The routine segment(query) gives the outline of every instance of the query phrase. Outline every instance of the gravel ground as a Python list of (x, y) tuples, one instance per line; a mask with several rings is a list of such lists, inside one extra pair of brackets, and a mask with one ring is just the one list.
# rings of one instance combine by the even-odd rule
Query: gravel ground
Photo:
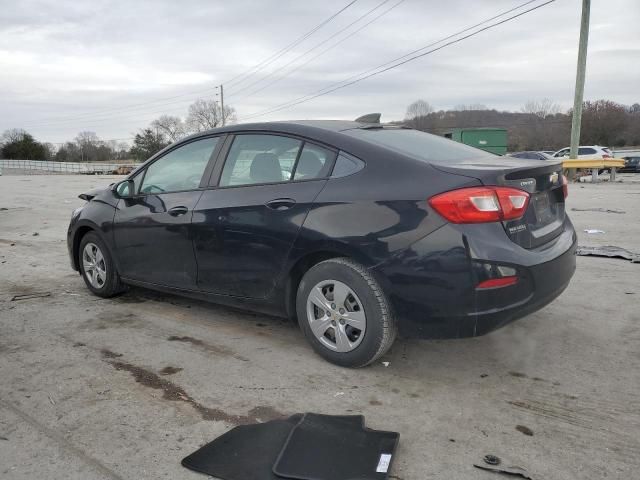
[[(1, 176), (0, 183), (0, 479), (112, 479), (205, 478), (180, 467), (181, 458), (236, 425), (307, 411), (336, 414), (365, 414), (368, 427), (399, 431), (401, 436), (390, 479), (495, 479), (497, 475), (473, 468), (473, 463), (489, 452), (525, 468), (539, 479), (636, 479), (640, 463), (640, 265), (617, 259), (578, 257), (577, 272), (567, 292), (546, 308), (485, 337), (443, 341), (398, 340), (382, 363), (357, 371), (332, 366), (314, 355), (295, 326), (274, 318), (136, 289), (109, 301), (92, 296), (69, 266), (65, 237), (70, 211), (81, 203), (76, 194), (113, 181), (113, 177), (61, 176)], [(570, 185), (569, 209), (608, 208), (625, 212), (569, 211), (583, 245), (617, 245), (640, 253), (640, 186), (631, 175), (619, 175), (623, 183)], [(11, 301), (16, 294), (48, 293), (48, 296)], [(601, 229), (605, 234), (585, 234), (584, 229)]]

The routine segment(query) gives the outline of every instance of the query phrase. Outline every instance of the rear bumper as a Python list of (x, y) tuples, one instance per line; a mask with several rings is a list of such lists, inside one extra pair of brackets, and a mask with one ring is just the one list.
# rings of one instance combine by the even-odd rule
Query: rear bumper
[[(575, 271), (576, 234), (567, 217), (562, 234), (541, 250), (525, 250), (507, 239), (501, 244), (498, 230), (493, 232), (473, 230), (474, 236), (469, 235), (469, 226), (446, 225), (415, 244), (400, 255), (374, 269), (380, 276), (393, 306), (401, 336), (413, 338), (457, 338), (483, 335), (542, 308), (561, 294), (568, 285)], [(483, 279), (479, 276), (487, 266), (505, 266), (516, 270), (519, 281), (516, 285), (490, 290), (476, 290), (475, 286)]]

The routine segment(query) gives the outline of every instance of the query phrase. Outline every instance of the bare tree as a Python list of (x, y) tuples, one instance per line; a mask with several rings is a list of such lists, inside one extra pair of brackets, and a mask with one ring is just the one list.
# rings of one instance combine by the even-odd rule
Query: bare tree
[(0, 138), (0, 143), (4, 144), (16, 142), (22, 140), (27, 133), (25, 130), (17, 128), (13, 128), (11, 129), (5, 130)]
[(218, 102), (211, 100), (199, 99), (189, 106), (189, 112), (186, 121), (186, 125), (190, 131), (199, 132), (221, 126), (223, 123), (223, 114), (226, 123), (230, 123), (235, 121), (236, 117), (235, 108), (226, 105), (223, 112)]
[(559, 113), (561, 109), (559, 105), (548, 98), (543, 99), (538, 101), (534, 100), (528, 100), (521, 109), (521, 112), (524, 113), (531, 114), (543, 119), (549, 116)]
[(188, 134), (187, 127), (180, 117), (167, 115), (162, 115), (151, 123), (151, 127), (156, 129), (165, 134), (170, 141), (174, 142), (184, 137)]
[(422, 99), (419, 99), (410, 104), (407, 108), (405, 116), (405, 120), (411, 120), (417, 117), (425, 116), (435, 111), (434, 110), (433, 107), (426, 101)]
[(487, 106), (483, 104), (475, 103), (477, 104), (471, 104), (467, 105), (463, 104), (456, 105), (453, 109), (453, 111), (477, 111), (488, 110)]
[(76, 136), (75, 141), (80, 150), (81, 154), (81, 161), (96, 161), (97, 157), (96, 153), (101, 141), (95, 132), (89, 131), (82, 131)]
[(585, 101), (583, 107), (581, 134), (581, 144), (595, 144), (607, 146), (623, 146), (626, 142), (622, 135), (628, 127), (631, 119), (628, 113), (628, 107), (609, 100)]

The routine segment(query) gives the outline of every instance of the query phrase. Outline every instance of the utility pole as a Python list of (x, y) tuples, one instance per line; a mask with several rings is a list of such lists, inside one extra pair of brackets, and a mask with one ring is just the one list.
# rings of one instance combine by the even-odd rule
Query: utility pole
[(224, 101), (224, 97), (223, 84), (220, 84), (220, 93), (221, 105), (222, 123), (223, 128), (225, 125), (225, 118)]
[(576, 77), (572, 123), (570, 150), (570, 159), (577, 159), (580, 135), (583, 99), (585, 79), (587, 50), (589, 30), (590, 14), (590, 0), (582, 0), (582, 10), (577, 69)]

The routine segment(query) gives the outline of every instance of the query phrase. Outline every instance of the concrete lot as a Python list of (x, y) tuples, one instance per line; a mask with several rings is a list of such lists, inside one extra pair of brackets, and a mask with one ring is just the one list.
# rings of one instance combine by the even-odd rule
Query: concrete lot
[[(369, 427), (400, 431), (401, 437), (391, 474), (392, 479), (495, 479), (495, 474), (474, 469), (473, 462), (490, 452), (521, 466), (540, 479), (637, 479), (640, 466), (640, 265), (617, 259), (578, 257), (578, 270), (567, 292), (543, 310), (482, 338), (446, 341), (398, 340), (384, 361), (363, 370), (348, 370), (332, 366), (313, 354), (296, 327), (277, 319), (136, 289), (109, 301), (92, 296), (69, 266), (65, 238), (70, 211), (83, 203), (75, 195), (92, 187), (111, 183), (110, 177), (62, 176), (1, 176), (0, 185), (0, 479), (110, 479), (205, 478), (180, 467), (180, 459), (235, 425), (306, 411), (337, 414), (364, 413)], [(640, 183), (632, 183), (632, 175), (622, 175), (623, 184), (571, 184), (568, 204), (570, 208), (610, 208), (627, 213), (570, 211), (582, 245), (613, 244), (640, 252)], [(50, 292), (48, 297), (11, 301), (15, 294)], [(600, 236), (582, 233), (587, 227), (605, 230)]]

